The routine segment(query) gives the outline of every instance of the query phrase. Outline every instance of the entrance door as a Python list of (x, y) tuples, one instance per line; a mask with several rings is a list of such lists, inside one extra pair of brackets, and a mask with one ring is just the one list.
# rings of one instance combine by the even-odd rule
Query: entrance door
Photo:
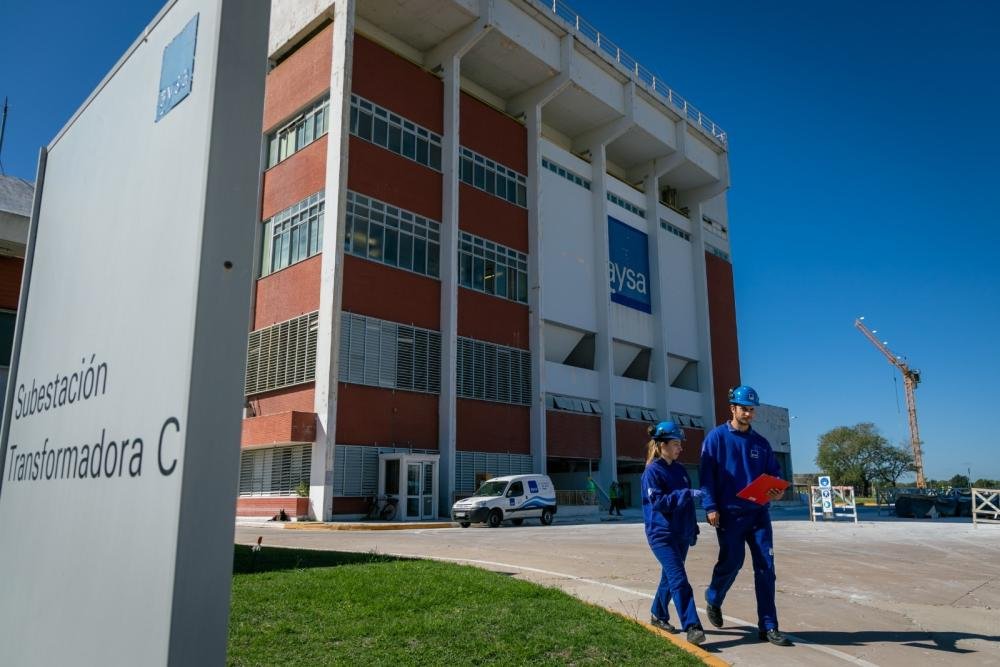
[(434, 462), (407, 463), (407, 482), (406, 519), (429, 519), (435, 517), (433, 497)]

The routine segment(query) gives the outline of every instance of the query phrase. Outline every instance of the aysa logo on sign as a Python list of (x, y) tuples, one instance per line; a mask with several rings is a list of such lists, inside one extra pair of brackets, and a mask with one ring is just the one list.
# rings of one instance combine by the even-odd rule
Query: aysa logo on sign
[(648, 241), (647, 235), (614, 218), (609, 216), (609, 278), (612, 301), (647, 313), (651, 313), (649, 284)]

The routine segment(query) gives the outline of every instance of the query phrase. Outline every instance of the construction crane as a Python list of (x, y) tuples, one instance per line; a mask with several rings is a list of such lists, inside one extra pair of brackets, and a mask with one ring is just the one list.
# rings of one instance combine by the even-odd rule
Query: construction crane
[(910, 436), (913, 453), (917, 487), (921, 489), (926, 487), (922, 461), (922, 453), (916, 413), (915, 390), (920, 381), (920, 372), (909, 367), (900, 356), (893, 354), (888, 348), (885, 342), (879, 341), (875, 336), (873, 331), (868, 329), (863, 323), (864, 317), (860, 317), (855, 320), (854, 325), (888, 360), (895, 367), (899, 369), (903, 377), (908, 414)]

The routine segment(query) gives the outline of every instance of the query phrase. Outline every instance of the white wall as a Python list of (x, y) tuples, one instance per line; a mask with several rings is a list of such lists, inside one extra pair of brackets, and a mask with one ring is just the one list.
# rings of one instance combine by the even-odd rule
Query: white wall
[[(692, 253), (691, 244), (666, 230), (662, 229), (658, 232), (663, 235), (665, 250), (665, 265), (661, 267), (662, 285), (658, 286), (664, 290), (668, 304), (667, 311), (664, 315), (668, 352), (691, 359), (699, 359), (698, 347)], [(692, 414), (701, 414), (699, 409)]]
[(598, 373), (594, 371), (546, 361), (545, 366), (545, 384), (543, 388), (545, 392), (595, 400), (599, 400), (598, 383), (599, 378)]

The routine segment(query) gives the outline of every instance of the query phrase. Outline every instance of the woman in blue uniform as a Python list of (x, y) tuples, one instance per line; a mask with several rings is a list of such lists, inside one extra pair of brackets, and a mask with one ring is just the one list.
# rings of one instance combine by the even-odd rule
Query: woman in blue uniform
[(642, 503), (647, 540), (662, 569), (661, 579), (653, 600), (651, 611), (653, 625), (671, 632), (676, 630), (669, 622), (668, 602), (672, 599), (688, 641), (700, 645), (706, 638), (696, 610), (692, 588), (688, 581), (685, 569), (685, 560), (689, 547), (695, 543), (698, 530), (695, 514), (694, 498), (700, 496), (701, 490), (691, 489), (689, 477), (682, 463), (676, 462), (681, 452), (683, 435), (679, 427), (672, 421), (663, 421), (650, 429), (651, 438), (647, 447), (647, 464), (642, 477)]

